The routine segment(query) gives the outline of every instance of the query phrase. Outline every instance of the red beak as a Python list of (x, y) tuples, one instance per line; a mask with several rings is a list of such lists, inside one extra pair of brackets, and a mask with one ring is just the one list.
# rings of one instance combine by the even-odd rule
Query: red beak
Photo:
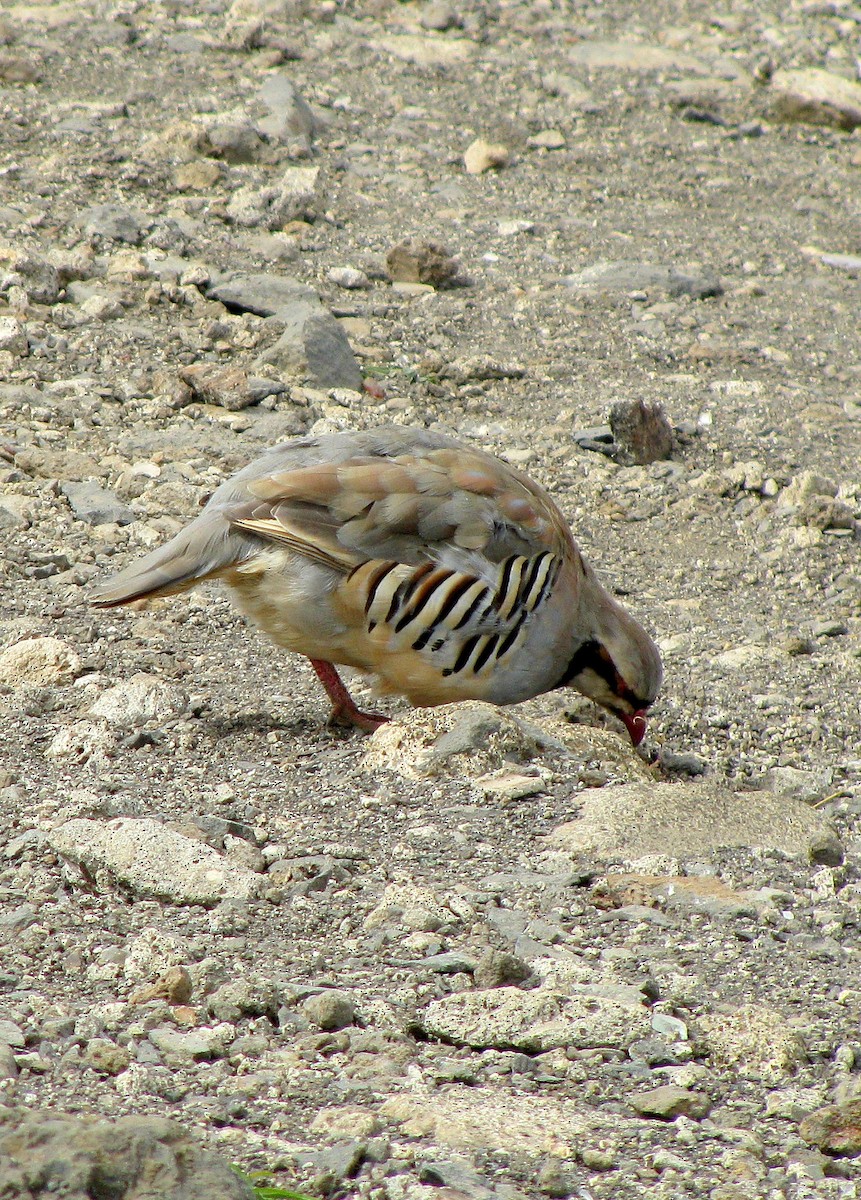
[(635, 747), (639, 745), (645, 735), (647, 722), (645, 712), (641, 710), (631, 714), (618, 714), (625, 725), (627, 729), (632, 742)]

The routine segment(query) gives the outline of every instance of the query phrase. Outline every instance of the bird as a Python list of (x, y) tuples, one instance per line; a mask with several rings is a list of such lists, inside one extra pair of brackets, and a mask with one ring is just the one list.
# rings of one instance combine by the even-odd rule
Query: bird
[(209, 579), (224, 581), (237, 607), (279, 647), (307, 657), (333, 705), (332, 721), (372, 732), (388, 719), (380, 713), (360, 711), (338, 673), (339, 665), (373, 676), (379, 693), (401, 695), (420, 708), (477, 698), (497, 705), (514, 704), (558, 688), (572, 687), (620, 719), (636, 747), (645, 735), (647, 714), (663, 682), (660, 652), (647, 632), (607, 590), (581, 552), (562, 513), (545, 489), (508, 462), (438, 431), (391, 425), (363, 431), (349, 430), (288, 440), (267, 450), (217, 488), (198, 516), (168, 541), (93, 590), (92, 603), (101, 610), (184, 592)]

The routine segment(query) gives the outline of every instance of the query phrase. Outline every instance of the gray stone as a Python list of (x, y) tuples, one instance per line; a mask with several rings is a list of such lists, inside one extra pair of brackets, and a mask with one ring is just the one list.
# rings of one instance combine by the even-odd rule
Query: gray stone
[(283, 310), (288, 309), (298, 301), (313, 302), (318, 300), (318, 296), (312, 288), (296, 279), (278, 274), (262, 272), (258, 273), (230, 272), (215, 277), (206, 290), (207, 299), (220, 301), (232, 312), (250, 312), (264, 317), (278, 314)]
[(115, 494), (92, 481), (62, 481), (60, 487), (77, 519), (91, 526), (113, 523), (126, 526), (135, 520), (134, 514)]
[(681, 1115), (694, 1118), (701, 1118), (707, 1115), (710, 1109), (710, 1103), (706, 1095), (672, 1084), (667, 1084), (632, 1096), (629, 1101), (634, 1110), (644, 1116), (655, 1117), (669, 1121)]
[(527, 963), (514, 954), (489, 948), (481, 957), (475, 969), (475, 986), (481, 988), (496, 988), (502, 986), (521, 983), (533, 973)]
[(626, 260), (600, 261), (562, 280), (565, 285), (579, 290), (618, 290), (628, 292), (657, 290), (673, 296), (687, 295), (699, 299), (722, 295), (724, 288), (718, 277), (711, 271), (695, 268), (686, 268)]
[(273, 366), (314, 386), (322, 388), (345, 388), (355, 391), (362, 390), (362, 374), (344, 330), (331, 313), (319, 304), (299, 301), (278, 312), (278, 319), (284, 323), (284, 329), (279, 340), (256, 360), (255, 369)]
[(118, 204), (104, 204), (90, 207), (80, 214), (77, 222), (86, 235), (102, 237), (108, 240), (136, 244), (142, 240), (144, 228), (149, 224), (148, 218), (139, 212)]
[(286, 75), (277, 73), (269, 76), (258, 91), (258, 98), (270, 111), (270, 115), (258, 121), (258, 128), (270, 138), (287, 145), (293, 154), (306, 154), (310, 152), (319, 125), (310, 106)]
[(355, 1007), (351, 998), (341, 993), (325, 991), (309, 997), (302, 1005), (303, 1014), (309, 1021), (320, 1029), (328, 1031), (337, 1030), (351, 1026), (355, 1021)]
[(257, 893), (260, 876), (236, 865), (204, 843), (186, 838), (151, 819), (119, 818), (106, 823), (85, 819), (73, 819), (50, 832), (49, 843), (56, 853), (86, 869), (89, 874), (124, 885), (137, 895), (163, 899), (179, 904), (196, 904), (211, 906), (228, 897), (249, 898)]
[(86, 1117), (74, 1117), (46, 1111), (18, 1108), (0, 1108), (0, 1182), (8, 1196), (62, 1195), (67, 1200), (92, 1200), (93, 1196), (145, 1200), (253, 1200), (253, 1189), (238, 1177), (227, 1162), (199, 1146), (181, 1125), (160, 1117), (127, 1116), (113, 1122)]
[(707, 780), (689, 783), (613, 785), (585, 792), (579, 817), (555, 829), (546, 840), (553, 847), (577, 854), (588, 851), (631, 859), (647, 854), (665, 853), (668, 847), (684, 847), (685, 853), (693, 855), (728, 847), (763, 848), (781, 851), (789, 856), (807, 858), (822, 836), (840, 844), (831, 827), (818, 813), (794, 799), (762, 791), (733, 792), (715, 782)]
[(240, 187), (232, 196), (227, 206), (227, 215), (238, 225), (249, 227), (262, 226), (270, 230), (278, 230), (292, 220), (312, 220), (318, 215), (322, 201), (318, 167), (294, 166), (286, 170), (278, 184), (260, 189), (249, 186)]
[(13, 257), (8, 270), (0, 279), (0, 294), (8, 292), (9, 288), (15, 286), (23, 289), (31, 303), (49, 305), (56, 303), (60, 288), (60, 276), (58, 270), (44, 259), (30, 253), (23, 253)]

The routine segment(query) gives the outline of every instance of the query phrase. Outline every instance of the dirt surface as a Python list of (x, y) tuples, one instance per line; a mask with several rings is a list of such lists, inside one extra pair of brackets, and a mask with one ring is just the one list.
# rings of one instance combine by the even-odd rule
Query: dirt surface
[[(389, 1200), (447, 1197), (857, 1197), (861, 1003), (861, 479), (861, 121), (784, 100), (784, 74), (811, 67), (854, 89), (861, 22), (852, 4), (550, 3), (212, 3), (8, 3), (0, 15), (0, 438), (2, 816), (0, 1088), (8, 1104), (104, 1116), (171, 1115), (229, 1160), (317, 1192)], [(395, 725), (369, 739), (326, 727), (326, 703), (307, 664), (272, 650), (214, 590), (134, 612), (93, 613), (89, 586), (176, 530), (226, 475), (284, 436), (394, 422), (441, 428), (510, 459), (551, 489), (591, 562), (662, 646), (666, 677), (640, 761), (610, 721), (575, 694), (552, 694), (517, 710), (526, 728), (454, 709), (444, 727), (385, 699)], [(605, 426), (618, 400), (660, 402), (675, 430), (671, 459), (632, 466)], [(622, 782), (638, 787), (628, 841), (559, 839), (559, 828)], [(721, 807), (721, 830), (702, 840), (700, 774), (726, 798), (750, 791), (799, 810), (746, 838), (744, 801)], [(409, 237), (444, 249), (425, 253), (438, 286), (390, 280), (386, 254)], [(665, 845), (637, 844), (651, 792), (671, 799)], [(179, 847), (207, 853), (201, 878), (178, 875)], [(298, 358), (283, 342), (308, 313), (318, 320)], [(276, 278), (311, 288), (270, 296)], [(217, 293), (229, 272), (240, 293)]]

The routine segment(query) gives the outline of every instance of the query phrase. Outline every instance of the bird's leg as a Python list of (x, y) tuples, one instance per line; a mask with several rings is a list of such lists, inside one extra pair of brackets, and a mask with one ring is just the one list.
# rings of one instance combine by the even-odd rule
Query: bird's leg
[(387, 722), (388, 718), (381, 714), (362, 712), (356, 705), (339, 675), (335, 666), (328, 661), (310, 658), (310, 663), (333, 704), (331, 720), (340, 725), (353, 725), (367, 732), (372, 732)]

